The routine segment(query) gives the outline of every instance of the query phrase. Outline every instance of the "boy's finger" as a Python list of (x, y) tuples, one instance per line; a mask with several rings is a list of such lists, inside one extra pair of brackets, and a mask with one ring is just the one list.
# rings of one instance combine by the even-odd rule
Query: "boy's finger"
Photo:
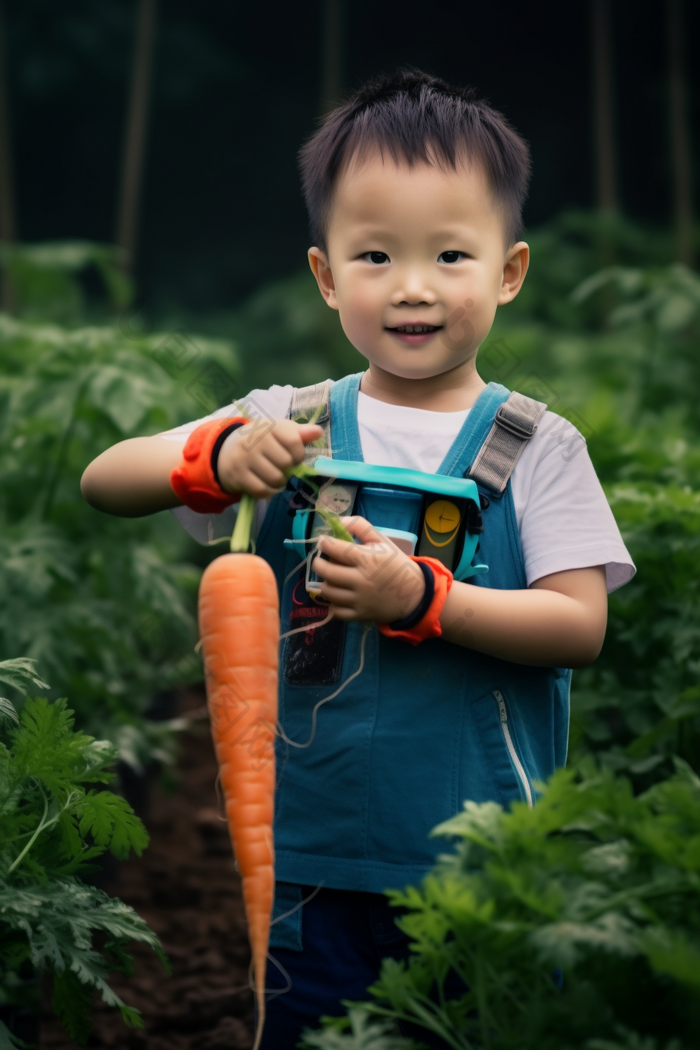
[(295, 458), (292, 452), (288, 448), (278, 443), (267, 447), (264, 451), (264, 460), (269, 464), (282, 471), (291, 466), (295, 463)]
[(306, 451), (306, 446), (310, 445), (314, 442), (318, 441), (323, 435), (323, 428), (315, 424), (311, 425), (304, 425), (301, 429), (302, 433), (300, 435), (303, 445), (304, 455)]
[(379, 543), (388, 546), (391, 541), (387, 536), (377, 530), (368, 520), (361, 516), (356, 515), (342, 517), (342, 522), (351, 534), (357, 537), (363, 543)]
[(257, 480), (268, 486), (272, 491), (280, 491), (286, 487), (287, 479), (281, 470), (268, 460), (264, 459), (255, 466), (253, 473)]
[(305, 453), (305, 444), (312, 442), (322, 436), (323, 431), (320, 426), (307, 424), (300, 425), (290, 421), (290, 427), (278, 427), (274, 432), (275, 439), (294, 456), (296, 462), (300, 462)]
[(317, 424), (302, 424), (298, 426), (301, 433), (302, 440), (305, 444), (317, 440), (323, 435), (323, 428)]
[(338, 563), (348, 565), (357, 565), (357, 554), (355, 550), (355, 544), (352, 544), (347, 541), (328, 535), (323, 535), (319, 538), (318, 545), (318, 549), (328, 556), (329, 558)]
[(328, 585), (346, 591), (352, 591), (355, 582), (357, 578), (353, 566), (325, 559), (319, 558), (314, 560), (314, 571), (323, 579), (324, 587)]
[(255, 417), (250, 422), (234, 432), (243, 443), (246, 451), (250, 452), (273, 431), (275, 425), (273, 420)]

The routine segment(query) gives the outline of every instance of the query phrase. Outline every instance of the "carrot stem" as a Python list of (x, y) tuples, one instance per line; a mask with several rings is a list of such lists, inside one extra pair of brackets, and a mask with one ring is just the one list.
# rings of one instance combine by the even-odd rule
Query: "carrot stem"
[(326, 508), (317, 503), (315, 509), (319, 513), (323, 520), (330, 528), (334, 536), (347, 542), (354, 542), (354, 538), (347, 528), (342, 524), (342, 521), (338, 514)]
[(251, 532), (255, 508), (256, 500), (247, 493), (242, 493), (240, 500), (236, 520), (232, 535), (230, 548), (232, 553), (246, 553), (250, 547)]
[[(232, 553), (247, 553), (251, 544), (251, 534), (256, 502), (255, 498), (244, 492), (240, 499), (237, 516), (231, 539), (230, 548)], [(320, 514), (324, 521), (331, 529), (334, 536), (352, 543), (354, 538), (345, 527), (336, 513), (316, 502), (315, 508)], [(318, 484), (310, 479), (318, 474), (314, 468), (303, 462), (284, 471), (288, 479), (293, 475), (307, 480), (318, 496)]]

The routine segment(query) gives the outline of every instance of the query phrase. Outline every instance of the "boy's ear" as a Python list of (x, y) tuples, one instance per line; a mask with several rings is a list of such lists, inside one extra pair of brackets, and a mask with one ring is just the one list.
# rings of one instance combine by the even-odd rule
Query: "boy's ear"
[(505, 258), (503, 270), (502, 284), (498, 304), (502, 305), (513, 300), (520, 290), (526, 275), (529, 264), (529, 247), (526, 242), (520, 241), (513, 245), (508, 251)]
[(338, 306), (333, 275), (326, 255), (318, 247), (313, 247), (308, 250), (309, 264), (317, 281), (321, 294), (329, 307), (337, 310)]

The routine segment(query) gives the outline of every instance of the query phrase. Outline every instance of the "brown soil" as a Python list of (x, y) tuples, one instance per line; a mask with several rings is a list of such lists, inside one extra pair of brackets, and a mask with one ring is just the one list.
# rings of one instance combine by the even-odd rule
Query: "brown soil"
[[(129, 979), (114, 974), (110, 983), (126, 1003), (142, 1011), (144, 1029), (127, 1029), (118, 1011), (95, 999), (92, 1030), (86, 1046), (119, 1050), (248, 1050), (253, 1044), (253, 996), (248, 983), (249, 950), (239, 874), (235, 871), (227, 826), (220, 818), (215, 787), (217, 768), (207, 720), (203, 717), (204, 692), (185, 691), (179, 700), (182, 714), (199, 709), (200, 715), (181, 739), (174, 791), (167, 793), (159, 783), (151, 787), (149, 808), (141, 815), (152, 839), (143, 856), (117, 865), (107, 880), (101, 883), (107, 892), (133, 906), (160, 938), (173, 970), (170, 977), (150, 948), (134, 944), (135, 974)], [(47, 988), (39, 1043), (41, 1050), (74, 1050), (75, 1045), (51, 1013)]]

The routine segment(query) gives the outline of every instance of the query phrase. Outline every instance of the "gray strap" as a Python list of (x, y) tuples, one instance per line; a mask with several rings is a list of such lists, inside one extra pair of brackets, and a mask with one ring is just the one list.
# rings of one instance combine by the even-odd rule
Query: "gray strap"
[(467, 476), (498, 494), (502, 493), (528, 441), (537, 430), (539, 422), (547, 408), (546, 404), (535, 400), (513, 390), (507, 400), (500, 405), (491, 428), (470, 469)]
[(308, 420), (319, 405), (323, 406), (316, 422), (323, 427), (323, 446), (306, 446), (305, 463), (312, 465), (316, 458), (320, 456), (331, 457), (332, 453), (330, 446), (330, 391), (333, 380), (327, 380), (321, 383), (294, 389), (290, 410), (290, 418), (294, 418), (299, 415)]

